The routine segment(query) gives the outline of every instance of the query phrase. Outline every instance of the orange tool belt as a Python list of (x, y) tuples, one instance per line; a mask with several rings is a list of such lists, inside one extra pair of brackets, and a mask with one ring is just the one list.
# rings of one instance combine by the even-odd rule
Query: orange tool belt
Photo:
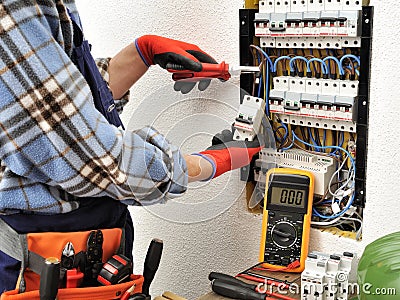
[[(61, 260), (62, 251), (64, 247), (68, 242), (72, 242), (77, 253), (81, 251), (86, 251), (88, 238), (91, 231), (73, 232), (57, 232), (37, 233), (19, 234), (0, 218), (0, 231), (2, 235), (0, 247), (1, 251), (14, 258), (21, 261), (21, 267), (19, 279), (15, 290), (4, 292), (1, 296), (0, 300), (30, 299), (31, 300), (40, 299), (39, 294), (40, 274), (46, 257), (55, 257)], [(141, 293), (143, 281), (143, 276), (139, 275), (131, 275), (128, 281), (122, 283), (106, 286), (74, 288), (62, 288), (58, 290), (57, 300), (82, 299), (120, 299), (124, 292), (135, 285), (133, 293)], [(115, 254), (120, 254), (124, 252), (124, 230), (119, 228), (101, 230), (104, 239), (103, 244), (103, 254), (102, 259), (103, 263)]]

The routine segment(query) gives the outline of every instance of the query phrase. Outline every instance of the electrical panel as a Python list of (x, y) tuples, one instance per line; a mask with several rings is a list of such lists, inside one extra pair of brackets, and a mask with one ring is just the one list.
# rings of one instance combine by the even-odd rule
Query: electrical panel
[[(241, 86), (252, 98), (265, 100), (265, 118), (272, 124), (277, 149), (264, 149), (250, 167), (242, 169), (242, 179), (250, 179), (256, 183), (256, 191), (252, 196), (250, 202), (262, 204), (262, 200), (265, 190), (265, 175), (269, 168), (276, 167), (293, 168), (312, 172), (315, 178), (313, 217), (313, 226), (324, 228), (330, 226), (337, 227), (341, 230), (356, 232), (357, 239), (361, 236), (362, 220), (362, 210), (365, 204), (365, 179), (368, 120), (369, 86), (373, 9), (366, 0), (259, 0), (257, 8), (240, 10), (240, 65), (260, 65), (261, 72), (257, 75), (241, 74)], [(238, 133), (238, 138), (243, 139), (242, 134), (246, 135), (252, 130), (240, 131), (241, 126), (235, 126)], [(239, 115), (236, 121), (243, 117)]]

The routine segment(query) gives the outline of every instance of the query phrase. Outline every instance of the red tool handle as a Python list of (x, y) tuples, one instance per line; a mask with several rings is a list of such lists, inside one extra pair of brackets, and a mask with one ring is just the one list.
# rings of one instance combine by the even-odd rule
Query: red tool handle
[(173, 68), (166, 68), (169, 72), (173, 73), (172, 78), (174, 81), (183, 80), (192, 81), (196, 81), (202, 78), (217, 78), (225, 80), (229, 80), (231, 76), (229, 72), (229, 65), (223, 61), (218, 64), (202, 63), (202, 71), (198, 72), (187, 70), (181, 70)]

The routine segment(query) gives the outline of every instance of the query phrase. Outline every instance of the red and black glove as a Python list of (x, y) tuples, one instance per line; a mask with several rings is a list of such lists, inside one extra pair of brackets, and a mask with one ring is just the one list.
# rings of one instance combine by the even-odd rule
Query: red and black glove
[(252, 141), (233, 141), (233, 133), (229, 130), (225, 130), (213, 137), (212, 146), (201, 152), (196, 154), (201, 156), (209, 161), (214, 166), (214, 173), (210, 178), (214, 178), (228, 171), (249, 165), (254, 155), (261, 151), (264, 146), (262, 140), (261, 143), (257, 137)]
[[(217, 61), (199, 48), (198, 46), (180, 41), (154, 35), (145, 35), (135, 40), (135, 45), (142, 59), (147, 66), (158, 64), (164, 69), (189, 70), (197, 72), (201, 72), (202, 68), (201, 63), (208, 63), (217, 64)], [(194, 86), (197, 82), (177, 81), (174, 87), (176, 91), (180, 91), (183, 93), (188, 93)], [(202, 91), (206, 89), (210, 83), (210, 80), (200, 80), (198, 89)]]

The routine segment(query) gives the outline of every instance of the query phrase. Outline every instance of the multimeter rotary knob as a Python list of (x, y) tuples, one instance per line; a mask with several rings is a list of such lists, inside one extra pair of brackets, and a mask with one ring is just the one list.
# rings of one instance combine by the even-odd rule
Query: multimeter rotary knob
[(297, 231), (291, 222), (282, 221), (275, 224), (271, 230), (271, 233), (272, 239), (275, 245), (280, 248), (287, 248), (293, 246), (297, 240)]

